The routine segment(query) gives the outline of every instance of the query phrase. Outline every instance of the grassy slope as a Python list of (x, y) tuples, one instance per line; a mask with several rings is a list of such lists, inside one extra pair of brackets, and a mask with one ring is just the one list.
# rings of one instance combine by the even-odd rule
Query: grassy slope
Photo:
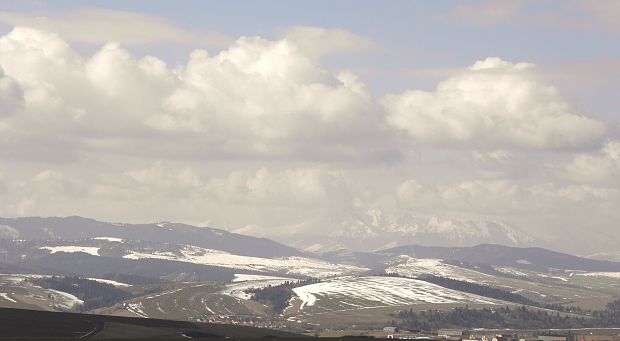
[(240, 326), (197, 323), (167, 320), (132, 318), (112, 316), (81, 314), (39, 311), (19, 309), (0, 308), (0, 339), (6, 338), (15, 339), (39, 339), (60, 338), (65, 339), (85, 337), (95, 339), (142, 338), (147, 339), (185, 339), (181, 333), (204, 337), (219, 338), (231, 337), (240, 339), (251, 338), (301, 338), (302, 336), (290, 333), (272, 330)]

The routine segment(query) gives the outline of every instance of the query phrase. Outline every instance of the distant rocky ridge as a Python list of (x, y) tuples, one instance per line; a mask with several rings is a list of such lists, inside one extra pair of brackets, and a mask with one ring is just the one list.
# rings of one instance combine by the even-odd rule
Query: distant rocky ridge
[(539, 239), (505, 222), (498, 221), (445, 219), (435, 216), (426, 217), (409, 214), (399, 216), (395, 218), (387, 218), (382, 215), (378, 214), (358, 217), (359, 219), (341, 222), (340, 228), (336, 228), (328, 235), (310, 235), (284, 236), (277, 239), (303, 250), (318, 252), (326, 252), (344, 248), (359, 251), (370, 251), (411, 244), (434, 246), (448, 246), (452, 247), (480, 245), (484, 243), (523, 247), (535, 245), (544, 245), (545, 241)]

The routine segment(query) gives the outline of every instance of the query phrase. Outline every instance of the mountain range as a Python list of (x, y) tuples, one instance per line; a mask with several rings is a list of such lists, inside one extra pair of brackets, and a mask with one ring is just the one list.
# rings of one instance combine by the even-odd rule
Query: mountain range
[(127, 240), (137, 240), (158, 243), (187, 244), (206, 248), (210, 248), (247, 256), (269, 257), (278, 256), (298, 256), (302, 253), (295, 249), (265, 238), (259, 238), (232, 233), (225, 230), (206, 227), (199, 227), (185, 224), (164, 222), (148, 224), (109, 223), (76, 216), (43, 218), (39, 217), (13, 218), (0, 218), (0, 239), (43, 240), (76, 240), (99, 237), (117, 238)]
[(326, 235), (308, 234), (301, 234), (278, 236), (277, 239), (303, 250), (326, 252), (344, 248), (359, 251), (379, 250), (402, 245), (415, 244), (433, 246), (472, 246), (484, 243), (518, 246), (545, 245), (547, 241), (535, 237), (514, 226), (502, 221), (474, 220), (444, 219), (437, 216), (421, 216), (410, 214), (395, 216), (381, 214), (373, 211), (372, 214), (360, 215), (358, 219), (339, 222), (327, 222), (327, 224), (339, 226)]
[[(28, 218), (0, 218), (0, 307), (71, 311), (87, 306), (91, 312), (115, 315), (218, 322), (236, 315), (245, 320), (248, 315), (305, 328), (320, 325), (326, 328), (340, 328), (344, 324), (375, 323), (378, 317), (388, 319), (398, 310), (425, 307), (431, 304), (435, 308), (462, 306), (494, 307), (500, 305), (528, 304), (534, 307), (581, 306), (600, 309), (620, 294), (620, 262), (589, 259), (536, 247), (522, 247), (493, 244), (481, 244), (474, 246), (433, 246), (405, 243), (413, 239), (402, 238), (396, 246), (364, 251), (341, 249), (313, 252), (294, 248), (272, 240), (233, 233), (214, 228), (172, 223), (137, 224), (109, 223), (80, 217), (50, 218), (32, 217)], [(431, 230), (411, 227), (398, 230), (392, 225), (395, 234), (415, 231), (422, 234), (465, 233), (465, 225), (446, 224)], [(526, 241), (502, 224), (487, 224), (485, 229), (472, 231), (472, 236), (480, 232), (490, 236), (503, 231), (511, 235), (503, 237), (518, 243)], [(270, 297), (263, 301), (255, 295), (263, 289), (268, 290), (262, 297)], [(430, 282), (435, 276), (454, 282)]]
[[(0, 218), (0, 251), (4, 256), (4, 266), (24, 266), (68, 273), (73, 269), (101, 269), (99, 275), (103, 271), (114, 272), (123, 269), (158, 268), (147, 263), (155, 260), (159, 263), (179, 261), (184, 264), (175, 268), (199, 274), (204, 266), (216, 268), (232, 268), (249, 273), (264, 272), (276, 273), (284, 269), (293, 274), (295, 270), (280, 264), (259, 264), (258, 259), (292, 258), (313, 260), (308, 262), (310, 268), (320, 272), (321, 265), (312, 262), (318, 260), (369, 268), (375, 268), (383, 264), (391, 257), (402, 255), (418, 258), (428, 258), (469, 263), (512, 267), (540, 271), (551, 269), (566, 269), (584, 271), (620, 271), (619, 263), (602, 260), (588, 259), (535, 247), (521, 247), (533, 239), (506, 224), (486, 222), (457, 223), (450, 221), (441, 222), (435, 218), (426, 222), (420, 219), (409, 225), (388, 224), (383, 233), (374, 233), (358, 240), (374, 239), (376, 243), (391, 246), (396, 239), (398, 245), (373, 251), (351, 251), (346, 249), (302, 251), (275, 241), (230, 232), (220, 229), (165, 222), (148, 224), (109, 223), (75, 216), (61, 218), (57, 217)], [(468, 246), (428, 246), (430, 242), (437, 240), (443, 236), (449, 236), (449, 240)], [(358, 230), (350, 229), (340, 237), (359, 239)], [(481, 243), (475, 246), (469, 246), (476, 241), (502, 240), (508, 245)], [(315, 237), (333, 240), (334, 235)], [(80, 262), (71, 267), (63, 265), (72, 264), (71, 259)], [(245, 261), (258, 263), (246, 267)], [(162, 272), (154, 271), (156, 276), (162, 276)], [(167, 269), (165, 265), (159, 265), (159, 269)], [(140, 275), (149, 274), (138, 271)], [(297, 276), (305, 274), (298, 271)]]

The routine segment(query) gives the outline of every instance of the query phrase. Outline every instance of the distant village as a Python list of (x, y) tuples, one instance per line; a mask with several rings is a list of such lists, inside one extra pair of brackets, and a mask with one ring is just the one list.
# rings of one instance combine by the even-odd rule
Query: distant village
[(450, 329), (440, 329), (435, 332), (414, 331), (408, 330), (401, 330), (396, 327), (386, 326), (381, 331), (369, 333), (367, 335), (377, 338), (437, 341), (443, 341), (447, 340), (452, 341), (620, 341), (620, 328), (602, 329), (572, 329), (562, 330), (558, 329), (548, 330), (498, 330), (478, 329), (472, 330)]
[[(572, 329), (520, 330), (494, 329), (439, 329), (435, 331), (429, 331), (402, 329), (392, 326), (386, 326), (381, 329), (364, 331), (356, 330), (329, 330), (319, 333), (312, 330), (305, 330), (305, 333), (315, 336), (346, 336), (365, 337), (381, 339), (395, 339), (429, 341), (620, 341), (620, 328)], [(291, 320), (272, 320), (250, 315), (206, 315), (202, 318), (191, 319), (195, 322), (241, 325), (262, 328), (285, 330), (291, 330)]]

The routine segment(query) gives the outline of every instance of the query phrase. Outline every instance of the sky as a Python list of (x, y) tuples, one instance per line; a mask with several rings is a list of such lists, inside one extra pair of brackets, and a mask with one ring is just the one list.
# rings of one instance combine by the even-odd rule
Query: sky
[(326, 236), (361, 229), (375, 234), (406, 219), (438, 222), (443, 227), (478, 221), (502, 222), (535, 237), (538, 244), (586, 254), (597, 250), (618, 251), (620, 188), (620, 1), (561, 1), (147, 1), (0, 1), (0, 217), (80, 215), (108, 221), (131, 222), (175, 221), (203, 225), (294, 242), (305, 236)]

